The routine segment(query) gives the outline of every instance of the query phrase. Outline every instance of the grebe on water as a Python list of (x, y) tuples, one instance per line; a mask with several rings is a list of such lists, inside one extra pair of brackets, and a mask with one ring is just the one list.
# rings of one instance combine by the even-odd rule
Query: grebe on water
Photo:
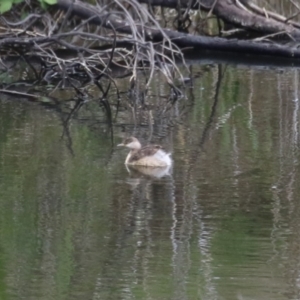
[(170, 157), (171, 153), (166, 153), (160, 145), (148, 145), (143, 147), (137, 138), (133, 137), (128, 137), (130, 138), (125, 139), (123, 143), (117, 146), (124, 146), (130, 149), (130, 151), (125, 161), (125, 165), (135, 165), (151, 167), (164, 167), (169, 166), (173, 163)]

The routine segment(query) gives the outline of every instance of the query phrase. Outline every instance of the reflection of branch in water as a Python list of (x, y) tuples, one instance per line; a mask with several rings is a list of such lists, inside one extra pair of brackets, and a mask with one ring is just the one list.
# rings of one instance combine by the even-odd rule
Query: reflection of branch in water
[(196, 229), (197, 234), (198, 238), (198, 243), (199, 251), (201, 255), (201, 258), (199, 262), (199, 267), (202, 271), (203, 282), (203, 286), (202, 288), (207, 296), (208, 299), (218, 299), (220, 298), (217, 291), (214, 281), (213, 262), (213, 257), (211, 249), (212, 244), (211, 240), (213, 236), (214, 232), (213, 228), (208, 225), (210, 224), (205, 223), (203, 211), (197, 202), (195, 202), (193, 209), (195, 213), (196, 220), (198, 223), (198, 229)]
[(95, 82), (96, 85), (102, 93), (102, 97), (100, 99), (100, 104), (102, 104), (105, 110), (107, 118), (109, 124), (112, 125), (112, 113), (110, 104), (108, 100), (107, 99), (108, 93), (110, 89), (111, 85), (110, 81), (105, 91), (104, 90), (100, 82), (96, 81)]
[[(105, 91), (104, 90), (100, 82), (96, 81), (95, 82), (96, 85), (102, 93), (102, 96), (99, 103), (102, 104), (105, 110), (107, 118), (108, 125), (110, 129), (111, 145), (112, 143), (111, 151), (111, 156), (110, 154), (111, 158), (114, 152), (113, 150), (114, 142), (114, 133), (112, 123), (113, 122), (112, 115), (111, 105), (107, 99), (111, 86), (111, 82), (115, 83), (113, 80), (109, 81), (109, 82)], [(119, 92), (117, 88), (117, 92), (118, 98), (119, 100)]]
[(207, 122), (204, 128), (200, 141), (200, 150), (203, 146), (205, 141), (209, 130), (213, 122), (216, 111), (217, 106), (219, 98), (219, 94), (222, 80), (226, 70), (226, 66), (223, 72), (222, 71), (222, 65), (218, 65), (218, 76), (216, 88), (215, 92), (214, 101), (212, 106), (211, 113)]
[[(101, 99), (99, 104), (105, 106), (105, 111), (108, 120), (101, 121), (94, 115), (90, 118), (79, 118), (78, 113), (84, 105), (88, 111), (90, 107), (86, 104), (96, 100), (89, 94), (87, 90), (76, 87), (72, 81), (72, 77), (66, 76), (66, 80), (73, 88), (77, 94), (76, 101), (73, 97), (70, 99), (66, 99), (62, 101), (50, 95), (43, 96), (39, 94), (28, 93), (25, 91), (19, 91), (15, 90), (20, 86), (24, 86), (24, 81), (20, 81), (8, 84), (4, 83), (0, 85), (0, 94), (7, 95), (11, 101), (16, 97), (18, 101), (27, 102), (33, 102), (49, 111), (50, 110), (55, 112), (61, 121), (62, 126), (61, 141), (66, 136), (66, 146), (73, 157), (74, 155), (72, 139), (69, 127), (71, 119), (89, 125), (95, 120), (95, 124), (109, 125), (110, 135), (112, 147), (111, 156), (109, 160), (108, 158), (107, 165), (111, 160), (113, 149), (114, 133), (112, 123), (111, 125), (111, 120), (107, 114), (107, 107), (103, 102), (109, 102), (105, 99)], [(33, 83), (31, 82), (25, 82), (27, 86), (32, 87)], [(70, 102), (75, 103), (72, 107), (65, 104)], [(103, 93), (106, 93), (105, 89)], [(92, 112), (95, 112), (94, 108)]]
[(61, 137), (62, 140), (65, 135), (67, 138), (66, 145), (72, 156), (74, 156), (74, 152), (72, 146), (73, 142), (72, 144), (72, 139), (70, 133), (68, 123), (64, 122), (62, 122), (63, 128), (63, 133)]
[[(215, 115), (218, 102), (219, 98), (219, 94), (222, 80), (224, 76), (226, 70), (226, 66), (223, 72), (222, 69), (222, 65), (218, 65), (218, 75), (213, 104), (212, 106), (211, 113), (205, 126), (202, 134), (200, 140), (199, 145), (196, 149), (194, 154), (191, 155), (191, 161), (195, 161), (198, 156), (198, 154), (203, 148), (203, 146), (206, 140), (207, 135), (209, 131), (214, 120)], [(195, 163), (191, 163), (190, 165), (189, 163), (189, 168), (188, 173), (190, 173), (191, 169), (196, 165)]]
[(74, 107), (68, 115), (66, 119), (62, 121), (63, 128), (63, 132), (61, 138), (62, 140), (65, 135), (66, 135), (67, 139), (67, 147), (69, 150), (72, 156), (74, 156), (74, 152), (72, 148), (72, 140), (69, 129), (69, 122), (73, 115), (78, 112), (81, 108), (83, 106), (84, 102), (80, 97), (79, 100), (78, 98)]

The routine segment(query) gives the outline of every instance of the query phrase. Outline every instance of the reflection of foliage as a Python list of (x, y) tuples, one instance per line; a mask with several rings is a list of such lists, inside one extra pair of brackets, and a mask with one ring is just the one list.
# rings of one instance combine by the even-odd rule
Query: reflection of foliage
[[(223, 266), (223, 272), (227, 272), (231, 272), (230, 268), (236, 266), (248, 265), (252, 263), (255, 255), (258, 256), (262, 249), (260, 249), (261, 245), (261, 238), (269, 238), (270, 232), (266, 231), (264, 236), (261, 235), (261, 227), (263, 223), (266, 227), (266, 219), (259, 219), (245, 213), (244, 215), (229, 215), (226, 220), (225, 218), (220, 225), (220, 229), (214, 234), (212, 242), (212, 252), (214, 256), (214, 264)], [(217, 276), (224, 276), (224, 274), (220, 275), (222, 272), (219, 268)], [(272, 218), (270, 214), (269, 218)], [(270, 224), (270, 219), (268, 223)]]
[[(160, 76), (151, 87), (151, 97), (131, 99), (120, 103), (120, 110), (112, 125), (117, 140), (123, 134), (137, 133), (142, 138), (174, 143), (173, 155), (175, 163), (172, 177), (162, 179), (130, 178), (123, 165), (123, 154), (112, 151), (110, 141), (97, 122), (104, 119), (96, 101), (87, 103), (70, 121), (69, 132), (72, 139), (73, 156), (61, 140), (62, 129), (59, 111), (34, 103), (1, 101), (0, 162), (0, 257), (0, 289), (11, 291), (29, 299), (33, 292), (41, 299), (92, 299), (123, 299), (127, 298), (160, 299), (216, 299), (225, 293), (236, 293), (235, 286), (227, 282), (241, 270), (256, 284), (262, 278), (247, 271), (249, 266), (265, 276), (278, 266), (271, 249), (274, 244), (279, 258), (285, 245), (284, 255), (297, 265), (299, 259), (298, 188), (296, 179), (298, 175), (296, 135), (291, 133), (296, 104), (291, 102), (281, 103), (278, 99), (278, 91), (272, 87), (275, 81), (284, 78), (281, 89), (290, 91), (291, 73), (280, 75), (264, 70), (245, 75), (244, 70), (227, 67), (220, 86), (219, 99), (204, 142), (200, 151), (198, 146), (211, 114), (219, 68), (214, 66), (194, 83), (195, 88), (190, 90), (190, 98), (175, 102), (165, 101), (165, 113), (161, 114)], [(297, 281), (290, 265), (286, 272), (292, 283)], [(284, 239), (283, 226), (291, 236), (290, 240)], [(141, 105), (141, 110), (134, 115), (134, 106)], [(126, 83), (119, 81), (120, 89), (126, 89)], [(246, 281), (244, 288), (253, 291)], [(202, 69), (194, 65), (195, 72)], [(286, 92), (285, 99), (292, 96)]]
[[(89, 133), (82, 128), (73, 139), (73, 146), (76, 151), (76, 157), (69, 156), (64, 148), (57, 144), (61, 134), (61, 128), (50, 125), (56, 117), (50, 115), (42, 117), (43, 121), (23, 110), (18, 117), (18, 122), (4, 127), (8, 130), (5, 140), (1, 135), (1, 190), (0, 194), (1, 218), (1, 233), (2, 257), (5, 257), (5, 264), (1, 266), (1, 272), (12, 273), (16, 281), (10, 282), (23, 296), (30, 292), (31, 286), (30, 282), (35, 268), (40, 269), (42, 276), (39, 283), (42, 290), (46, 277), (56, 275), (57, 299), (63, 294), (69, 293), (67, 287), (73, 274), (74, 251), (83, 246), (88, 247), (90, 236), (98, 233), (103, 237), (105, 228), (101, 223), (105, 224), (105, 215), (99, 220), (97, 212), (102, 211), (107, 204), (105, 200), (109, 194), (109, 188), (103, 168), (99, 168), (96, 164), (91, 164), (86, 158), (102, 151), (106, 151), (104, 147), (98, 149), (89, 147)], [(51, 279), (45, 287), (47, 291), (52, 286)], [(94, 227), (93, 232), (86, 232), (85, 228), (90, 228)], [(33, 120), (40, 124), (36, 127), (32, 125)], [(2, 112), (7, 110), (2, 106)], [(9, 117), (8, 122), (14, 120)], [(94, 185), (93, 192), (89, 193)], [(55, 291), (50, 289), (51, 294)]]

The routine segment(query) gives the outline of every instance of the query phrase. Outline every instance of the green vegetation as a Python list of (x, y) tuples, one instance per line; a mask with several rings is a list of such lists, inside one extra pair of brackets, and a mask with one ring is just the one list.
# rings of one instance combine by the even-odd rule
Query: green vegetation
[[(10, 11), (14, 4), (18, 4), (23, 2), (26, 0), (1, 0), (0, 3), (0, 14), (3, 13)], [(57, 3), (57, 0), (38, 0), (38, 1), (43, 8), (47, 7), (45, 6), (48, 5), (53, 5)]]

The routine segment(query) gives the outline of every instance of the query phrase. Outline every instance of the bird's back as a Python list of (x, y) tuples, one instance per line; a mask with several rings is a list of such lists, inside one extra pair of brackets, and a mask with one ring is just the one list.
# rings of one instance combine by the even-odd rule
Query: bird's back
[(163, 151), (161, 146), (157, 145), (147, 145), (149, 146), (145, 146), (138, 150), (132, 150), (129, 154), (129, 155), (127, 163), (129, 164), (136, 165), (140, 165), (156, 167), (161, 167), (171, 165), (171, 161), (170, 154)]

